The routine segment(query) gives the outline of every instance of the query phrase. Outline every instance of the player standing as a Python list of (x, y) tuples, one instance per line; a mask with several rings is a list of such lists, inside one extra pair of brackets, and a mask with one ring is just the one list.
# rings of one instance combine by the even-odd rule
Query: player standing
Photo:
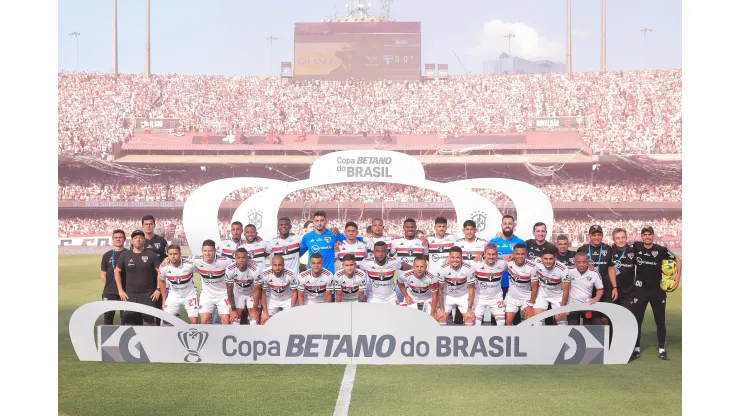
[(457, 240), (454, 235), (447, 233), (448, 223), (447, 219), (443, 217), (437, 217), (435, 220), (435, 231), (432, 236), (428, 237), (429, 269), (433, 274), (440, 272), (443, 265), (447, 260), (449, 255), (450, 250), (455, 244)]
[(256, 226), (252, 224), (247, 224), (244, 229), (244, 243), (239, 246), (239, 248), (245, 248), (250, 259), (254, 260), (257, 265), (260, 269), (260, 271), (264, 270), (267, 266), (267, 258), (268, 256), (267, 243), (259, 238)]
[(465, 325), (473, 325), (474, 321), (473, 304), (475, 297), (475, 280), (472, 266), (463, 262), (462, 249), (457, 245), (451, 248), (448, 260), (448, 264), (444, 265), (438, 276), (439, 281), (444, 284), (440, 302), (442, 309), (438, 315), (440, 324), (446, 324), (446, 323), (453, 308), (457, 308), (463, 317)]
[(190, 324), (198, 324), (199, 306), (198, 302), (197, 289), (193, 278), (194, 272), (194, 267), (192, 263), (181, 258), (181, 247), (177, 245), (171, 245), (167, 248), (168, 258), (168, 262), (161, 265), (159, 269), (159, 279), (162, 281), (168, 281), (170, 285), (170, 290), (163, 295), (164, 310), (169, 313), (175, 315), (179, 315), (181, 307), (184, 307), (187, 313)]
[(231, 224), (231, 239), (222, 240), (217, 247), (217, 257), (224, 257), (234, 261), (236, 249), (246, 242), (242, 239), (243, 229), (243, 223), (236, 221)]
[(362, 240), (366, 243), (368, 254), (367, 252), (367, 257), (370, 258), (374, 255), (374, 248), (376, 243), (380, 241), (385, 243), (389, 254), (393, 239), (392, 237), (384, 235), (384, 224), (383, 220), (379, 218), (374, 218), (372, 222), (371, 228), (372, 232), (369, 236)]
[(488, 243), (484, 248), (484, 256), (482, 262), (477, 262), (473, 264), (473, 270), (476, 281), (473, 309), (475, 317), (475, 325), (482, 325), (485, 309), (489, 307), (493, 316), (493, 320), (497, 326), (504, 326), (505, 320), (505, 305), (501, 285), (501, 281), (507, 268), (506, 261), (498, 257), (498, 250), (496, 244)]
[(408, 218), (404, 222), (403, 226), (404, 232), (404, 237), (393, 240), (391, 244), (391, 256), (395, 255), (397, 259), (410, 266), (412, 265), (416, 256), (428, 254), (428, 246), (424, 244), (424, 240), (417, 238), (417, 226), (415, 220)]
[[(112, 234), (112, 240), (113, 248), (102, 255), (101, 264), (101, 280), (104, 286), (102, 294), (102, 300), (109, 300), (120, 301), (115, 279), (115, 273), (116, 263), (122, 253), (126, 251), (124, 244), (126, 240), (126, 233), (120, 229), (115, 229)], [(113, 325), (113, 319), (116, 311), (109, 311), (104, 313), (104, 325)], [(119, 310), (119, 317), (121, 321), (121, 325), (125, 325), (124, 310)], [(125, 287), (125, 268), (121, 274), (122, 286)]]
[(194, 266), (201, 278), (200, 319), (201, 324), (206, 324), (210, 323), (214, 308), (216, 308), (222, 324), (229, 324), (231, 312), (235, 307), (233, 281), (228, 277), (226, 272), (228, 267), (233, 263), (230, 259), (223, 257), (216, 257), (216, 243), (212, 240), (208, 239), (203, 242), (202, 247), (202, 254), (191, 259)]
[(301, 241), (300, 237), (290, 234), (291, 226), (290, 218), (285, 217), (281, 217), (278, 222), (278, 237), (274, 238), (268, 242), (267, 246), (268, 250), (268, 254), (271, 261), (276, 254), (280, 254), (283, 260), (284, 269), (289, 270), (293, 276), (297, 276), (299, 272), (299, 262)]
[(462, 251), (462, 258), (464, 263), (470, 266), (475, 262), (479, 262), (483, 260), (484, 248), (487, 244), (485, 240), (477, 237), (476, 235), (477, 227), (475, 222), (471, 220), (466, 220), (463, 225), (464, 238), (460, 239), (455, 242), (455, 246), (460, 247)]
[(386, 243), (377, 240), (374, 247), (373, 257), (364, 259), (358, 266), (368, 275), (367, 288), (367, 299), (369, 303), (377, 303), (398, 305), (399, 304), (396, 293), (396, 285), (394, 276), (398, 270), (409, 270), (413, 267), (404, 263), (398, 259), (392, 259), (388, 257), (388, 249)]
[(436, 313), (438, 302), (439, 283), (438, 278), (427, 270), (427, 263), (423, 255), (418, 255), (413, 262), (413, 269), (402, 273), (399, 283), (404, 299), (402, 305), (420, 310), (430, 315), (436, 319)]
[[(513, 216), (509, 215), (504, 215), (502, 218), (502, 237), (497, 237), (490, 240), (489, 242), (497, 245), (499, 257), (508, 262), (513, 258), (514, 248), (517, 244), (526, 244), (525, 241), (514, 234), (516, 224)], [(508, 269), (504, 274), (501, 283), (504, 298), (506, 298), (509, 287), (509, 280)]]
[(256, 306), (259, 302), (255, 300), (255, 283), (258, 279), (262, 270), (255, 260), (250, 259), (247, 249), (243, 247), (239, 247), (234, 254), (236, 262), (228, 266), (226, 273), (228, 279), (234, 281), (234, 308), (232, 308), (231, 319), (232, 324), (247, 324), (241, 320), (245, 312), (250, 325), (256, 325), (259, 317)]
[(326, 228), (327, 221), (325, 211), (318, 211), (314, 213), (314, 230), (302, 236), (300, 244), (300, 254), (308, 252), (310, 256), (316, 253), (321, 254), (324, 263), (323, 267), (328, 270), (333, 274), (335, 267), (335, 247), (339, 241), (343, 241), (347, 238), (341, 233), (336, 234)]
[[(575, 257), (575, 269), (568, 269), (569, 284), (568, 305), (581, 304), (593, 304), (597, 303), (604, 293), (603, 286), (603, 280), (599, 274), (595, 271), (590, 269), (590, 260), (588, 255), (583, 252), (578, 252)], [(580, 311), (576, 311), (568, 313), (568, 325), (580, 325), (582, 316), (585, 314)]]
[(309, 260), (310, 268), (300, 274), (297, 279), (296, 286), (298, 293), (297, 301), (300, 306), (321, 303), (332, 302), (332, 294), (331, 289), (333, 286), (333, 278), (332, 273), (322, 267), (324, 261), (320, 253), (313, 253)]
[(654, 243), (654, 230), (649, 226), (641, 230), (642, 242), (635, 242), (632, 247), (636, 257), (635, 290), (632, 296), (637, 300), (631, 308), (638, 322), (638, 334), (634, 351), (630, 359), (636, 359), (640, 357), (641, 329), (647, 304), (651, 305), (657, 330), (659, 359), (670, 360), (666, 352), (666, 333), (665, 316), (667, 295), (660, 287), (660, 282), (662, 278), (662, 264), (664, 260), (674, 260), (677, 265), (677, 272), (674, 277), (677, 288), (680, 283), (681, 275), (681, 257), (674, 255), (668, 248)]
[(556, 246), (546, 240), (547, 236), (547, 230), (546, 225), (542, 222), (537, 222), (533, 227), (534, 239), (530, 239), (525, 242), (527, 247), (528, 255), (529, 259), (541, 258), (544, 253), (548, 250), (556, 250)]
[[(568, 267), (555, 259), (556, 250), (554, 246), (548, 248), (541, 254), (541, 258), (536, 262), (538, 282), (538, 289), (533, 312), (536, 315), (545, 312), (549, 307), (556, 308), (567, 304), (569, 289)], [(557, 325), (567, 325), (567, 314), (560, 314), (556, 316)], [(541, 325), (542, 321), (537, 324)]]
[(348, 254), (352, 254), (356, 262), (360, 262), (365, 258), (367, 251), (367, 245), (362, 241), (358, 240), (358, 225), (354, 222), (347, 222), (344, 229), (344, 233), (346, 240), (340, 242), (339, 249), (336, 255), (336, 259), (343, 259)]
[[(158, 308), (161, 294), (161, 289), (158, 285), (160, 279), (152, 280), (152, 275), (156, 275), (160, 264), (159, 259), (155, 253), (144, 248), (145, 234), (142, 230), (136, 230), (131, 233), (132, 241), (132, 249), (122, 253), (117, 260), (115, 272), (115, 281), (121, 301), (128, 301), (152, 307)], [(141, 325), (144, 321), (149, 325), (156, 325), (157, 323), (154, 316), (126, 310), (124, 314), (124, 318), (128, 325)], [(122, 282), (123, 270), (125, 270), (125, 290)]]
[(537, 298), (538, 288), (537, 268), (534, 262), (527, 258), (527, 249), (525, 244), (517, 244), (514, 248), (513, 260), (508, 262), (507, 265), (510, 283), (510, 292), (505, 299), (506, 315), (506, 325), (512, 325), (516, 314), (521, 310), (524, 315), (525, 320), (530, 318), (533, 314), (533, 305)]
[(557, 238), (556, 243), (557, 251), (556, 256), (556, 260), (562, 263), (569, 269), (575, 268), (575, 256), (576, 252), (572, 250), (569, 250), (570, 244), (568, 236), (564, 234), (560, 234)]
[[(603, 233), (601, 226), (597, 225), (592, 225), (589, 230), (589, 244), (583, 245), (577, 251), (587, 253), (590, 263), (602, 278), (605, 295), (600, 298), (600, 302), (612, 302), (617, 300), (618, 294), (616, 280), (616, 274), (613, 261), (613, 255), (611, 246), (602, 243)], [(608, 318), (599, 312), (593, 312), (593, 319), (598, 321), (603, 325), (609, 324)]]
[(271, 260), (271, 268), (265, 270), (260, 274), (260, 278), (256, 283), (258, 292), (261, 298), (262, 311), (261, 324), (264, 325), (270, 318), (280, 311), (295, 307), (297, 300), (296, 280), (293, 271), (289, 270), (284, 267), (284, 260), (282, 254), (276, 253)]
[(333, 284), (336, 298), (336, 302), (366, 302), (365, 295), (367, 287), (367, 275), (363, 270), (358, 270), (354, 254), (347, 254), (342, 259), (342, 270), (335, 272)]

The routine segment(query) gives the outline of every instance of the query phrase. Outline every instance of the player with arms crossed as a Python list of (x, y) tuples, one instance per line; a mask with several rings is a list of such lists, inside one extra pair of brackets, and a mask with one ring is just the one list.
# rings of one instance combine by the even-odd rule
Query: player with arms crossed
[(472, 266), (464, 263), (462, 259), (462, 248), (455, 246), (451, 248), (448, 260), (448, 264), (444, 265), (438, 276), (439, 281), (444, 284), (444, 290), (442, 291), (440, 304), (444, 312), (444, 316), (440, 313), (438, 317), (441, 324), (446, 324), (453, 308), (457, 307), (464, 319), (465, 325), (473, 325), (474, 321), (473, 304), (475, 297), (475, 280)]
[(332, 296), (333, 278), (332, 273), (322, 267), (324, 263), (323, 256), (317, 252), (310, 256), (309, 262), (310, 268), (305, 271), (300, 273), (296, 283), (296, 288), (298, 292), (297, 298), (297, 302), (300, 306), (327, 302), (332, 303)]
[(518, 244), (514, 247), (513, 260), (508, 262), (507, 266), (510, 282), (510, 288), (505, 300), (506, 312), (506, 325), (512, 325), (516, 314), (521, 310), (524, 315), (525, 320), (533, 316), (533, 306), (537, 298), (538, 288), (537, 268), (535, 263), (527, 258), (527, 249), (525, 244)]
[(336, 298), (336, 302), (366, 302), (365, 295), (367, 287), (367, 274), (357, 268), (354, 254), (346, 254), (342, 259), (342, 269), (335, 273), (333, 283)]
[(161, 265), (159, 270), (160, 290), (163, 290), (164, 282), (169, 280), (170, 288), (169, 292), (163, 291), (164, 310), (169, 313), (174, 315), (178, 315), (182, 306), (184, 306), (191, 324), (198, 324), (199, 307), (197, 289), (193, 278), (194, 272), (194, 267), (192, 263), (181, 258), (181, 247), (177, 245), (171, 245), (167, 248), (168, 262)]
[(428, 271), (426, 260), (423, 255), (419, 255), (414, 260), (412, 270), (404, 272), (399, 280), (399, 286), (404, 297), (403, 307), (404, 306), (418, 309), (436, 318), (435, 313), (438, 303), (438, 295), (439, 283), (437, 277)]
[[(538, 281), (538, 291), (533, 311), (535, 315), (545, 312), (549, 306), (557, 308), (568, 303), (569, 284), (568, 269), (564, 264), (556, 260), (556, 249), (554, 246), (546, 248), (541, 257), (536, 263)], [(557, 325), (567, 325), (567, 314), (560, 314), (556, 316)], [(542, 321), (537, 324), (541, 325)]]
[[(603, 285), (603, 280), (597, 272), (590, 269), (590, 260), (588, 254), (583, 252), (578, 252), (575, 257), (575, 269), (568, 269), (569, 284), (568, 291), (568, 305), (581, 304), (593, 304), (598, 303), (604, 292)], [(579, 311), (575, 311), (568, 314), (568, 325), (580, 325), (583, 312)], [(597, 318), (593, 324), (601, 324)], [(595, 291), (595, 296), (591, 296)]]
[(245, 242), (238, 248), (245, 248), (248, 254), (250, 259), (254, 260), (260, 270), (260, 272), (267, 268), (266, 260), (268, 256), (267, 243), (259, 238), (258, 237), (256, 226), (252, 224), (248, 224), (244, 229)]
[(231, 312), (234, 304), (234, 292), (233, 281), (227, 276), (226, 271), (229, 266), (233, 263), (230, 259), (223, 257), (216, 257), (216, 243), (212, 240), (208, 239), (203, 242), (202, 247), (202, 255), (193, 257), (191, 261), (201, 278), (200, 321), (203, 324), (210, 323), (214, 307), (216, 308), (221, 320), (221, 324), (229, 324)]
[(501, 281), (507, 268), (507, 264), (505, 260), (498, 258), (498, 247), (492, 243), (488, 243), (484, 248), (484, 255), (483, 262), (477, 262), (473, 264), (473, 270), (476, 281), (475, 292), (475, 297), (473, 307), (475, 318), (475, 325), (482, 325), (485, 309), (489, 306), (494, 321), (497, 326), (503, 326), (505, 322), (505, 305), (501, 285)]
[(239, 247), (234, 254), (236, 262), (227, 267), (227, 278), (234, 282), (234, 304), (235, 309), (232, 308), (231, 317), (232, 324), (247, 324), (242, 321), (243, 312), (247, 312), (248, 321), (250, 325), (256, 325), (259, 317), (256, 307), (255, 294), (255, 283), (259, 278), (261, 270), (256, 262), (250, 258), (247, 250), (243, 247)]
[(259, 294), (261, 299), (262, 311), (261, 324), (265, 324), (269, 318), (273, 316), (280, 311), (295, 307), (297, 300), (296, 280), (293, 271), (285, 269), (284, 264), (283, 256), (276, 252), (271, 259), (271, 268), (264, 270), (260, 275), (260, 279), (255, 282)]
[(368, 276), (367, 287), (367, 301), (370, 303), (378, 303), (398, 305), (399, 304), (396, 293), (396, 285), (394, 276), (398, 270), (411, 270), (411, 266), (397, 259), (392, 259), (388, 257), (388, 249), (386, 243), (379, 241), (375, 243), (375, 245), (372, 258), (367, 258), (361, 262), (359, 266)]
[(430, 272), (434, 274), (440, 272), (443, 265), (447, 260), (449, 255), (450, 250), (455, 244), (457, 240), (454, 235), (447, 233), (448, 223), (446, 218), (442, 217), (437, 217), (435, 220), (435, 233), (428, 238), (429, 268)]
[(284, 269), (290, 271), (292, 275), (297, 277), (299, 270), (299, 263), (301, 240), (300, 236), (290, 235), (291, 226), (291, 222), (289, 218), (285, 217), (281, 217), (278, 221), (278, 237), (274, 238), (267, 243), (268, 253), (271, 261), (276, 254), (281, 254), (284, 264)]

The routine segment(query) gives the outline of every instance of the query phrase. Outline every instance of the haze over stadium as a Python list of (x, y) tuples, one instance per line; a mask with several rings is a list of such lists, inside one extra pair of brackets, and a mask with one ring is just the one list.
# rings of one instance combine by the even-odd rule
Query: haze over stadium
[[(589, 227), (600, 224), (607, 244), (613, 244), (612, 230), (623, 227), (629, 242), (638, 241), (645, 226), (655, 229), (655, 242), (680, 252), (682, 237), (682, 90), (680, 5), (666, 0), (609, 2), (577, 1), (466, 2), (465, 12), (444, 1), (304, 2), (286, 3), (220, 2), (206, 6), (198, 2), (97, 2), (78, 0), (60, 6), (59, 44), (58, 221), (59, 252), (96, 254), (94, 261), (79, 256), (94, 275), (100, 254), (110, 249), (113, 229), (130, 232), (142, 228), (142, 216), (154, 215), (157, 235), (198, 255), (203, 241), (190, 241), (183, 225), (183, 206), (195, 189), (220, 178), (255, 177), (292, 181), (307, 180), (314, 160), (336, 151), (387, 150), (410, 154), (422, 162), (427, 179), (444, 183), (474, 178), (509, 178), (532, 184), (544, 192), (553, 205), (554, 222), (545, 239), (553, 244), (565, 233), (572, 250), (589, 242)], [(288, 194), (278, 212), (290, 220), (290, 232), (301, 238), (317, 210), (327, 212), (327, 228), (343, 231), (348, 220), (357, 223), (360, 237), (376, 218), (384, 219), (385, 235), (403, 236), (405, 218), (415, 218), (418, 230), (431, 237), (437, 216), (446, 217), (452, 233), (468, 218), (455, 218), (455, 207), (446, 195), (414, 185), (359, 182), (318, 186)], [(233, 215), (241, 204), (264, 187), (237, 189), (223, 200), (217, 217), (221, 240), (230, 240)], [(472, 188), (504, 213), (517, 217), (517, 207), (504, 192)], [(77, 393), (60, 389), (60, 408), (78, 409), (71, 399)], [(505, 73), (485, 73), (486, 60), (513, 66)], [(270, 241), (278, 232), (257, 226), (259, 237)], [(564, 65), (562, 73), (553, 69), (552, 62)], [(333, 409), (336, 390), (328, 394)], [(680, 359), (680, 347), (670, 351)]]

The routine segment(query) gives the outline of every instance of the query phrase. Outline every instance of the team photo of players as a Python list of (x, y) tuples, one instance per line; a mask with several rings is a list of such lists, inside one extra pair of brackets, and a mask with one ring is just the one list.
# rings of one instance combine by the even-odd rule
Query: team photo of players
[[(516, 222), (512, 215), (503, 216), (500, 233), (489, 241), (479, 238), (474, 220), (464, 221), (462, 239), (447, 233), (447, 218), (437, 217), (431, 236), (417, 230), (414, 218), (404, 220), (403, 235), (384, 235), (383, 219), (373, 219), (362, 237), (357, 222), (346, 222), (343, 231), (327, 228), (327, 213), (318, 210), (303, 236), (292, 234), (290, 218), (279, 218), (276, 237), (269, 240), (260, 237), (254, 224), (231, 223), (231, 238), (217, 243), (206, 239), (192, 256), (184, 257), (180, 246), (168, 243), (154, 232), (155, 218), (149, 214), (142, 219), (142, 230), (132, 231), (130, 249), (124, 248), (127, 233), (120, 229), (113, 230), (113, 249), (103, 255), (101, 266), (104, 300), (121, 300), (149, 305), (179, 317), (184, 309), (190, 324), (264, 325), (279, 311), (319, 303), (352, 302), (380, 303), (416, 309), (443, 325), (515, 325), (559, 306), (603, 302), (616, 303), (632, 311), (641, 329), (647, 304), (651, 306), (657, 328), (659, 358), (667, 361), (665, 315), (667, 295), (680, 285), (682, 259), (663, 246), (653, 243), (654, 228), (643, 227), (640, 240), (628, 245), (625, 229), (612, 229), (613, 245), (604, 244), (602, 226), (592, 225), (588, 231), (589, 242), (573, 251), (566, 235), (557, 236), (556, 245), (547, 241), (547, 225), (536, 222), (532, 231), (535, 238), (524, 241), (515, 236)], [(609, 318), (593, 311), (578, 311), (541, 319), (535, 325), (610, 325)], [(144, 314), (125, 311), (120, 316), (123, 325), (171, 325)], [(641, 331), (638, 334), (631, 359), (639, 359)], [(103, 323), (112, 326), (114, 312), (107, 312)], [(200, 276), (200, 293), (193, 277)]]

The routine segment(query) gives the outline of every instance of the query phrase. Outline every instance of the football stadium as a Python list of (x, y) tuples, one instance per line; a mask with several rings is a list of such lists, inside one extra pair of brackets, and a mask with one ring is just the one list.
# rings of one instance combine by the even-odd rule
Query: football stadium
[[(682, 69), (606, 70), (606, 43), (601, 44), (601, 71), (572, 71), (569, 16), (564, 72), (513, 68), (503, 74), (452, 73), (450, 61), (431, 63), (422, 53), (426, 30), (442, 30), (422, 21), (396, 21), (389, 1), (347, 3), (347, 16), (292, 23), (292, 56), (281, 56), (279, 73), (268, 76), (197, 75), (153, 72), (149, 56), (149, 0), (147, 3), (147, 57), (144, 73), (119, 73), (116, 51), (112, 72), (60, 71), (58, 75), (59, 413), (68, 415), (174, 413), (227, 414), (241, 411), (269, 414), (681, 414), (682, 337), (682, 291), (679, 284), (682, 229)], [(644, 302), (641, 345), (625, 365), (332, 365), (332, 364), (183, 364), (179, 348), (176, 361), (121, 363), (102, 349), (103, 361), (81, 361), (70, 338), (70, 318), (84, 304), (105, 300), (121, 300), (136, 272), (116, 260), (139, 251), (139, 238), (157, 259), (153, 287), (170, 304), (179, 297), (178, 286), (188, 284), (196, 305), (165, 306), (160, 299), (147, 303), (176, 315), (184, 323), (223, 325), (225, 319), (247, 333), (288, 309), (312, 308), (312, 303), (373, 302), (385, 272), (377, 273), (379, 250), (392, 262), (389, 302), (423, 310), (442, 326), (462, 329), (519, 324), (540, 304), (529, 301), (510, 311), (508, 298), (521, 283), (520, 264), (551, 268), (544, 258), (554, 257), (563, 279), (538, 275), (540, 292), (570, 281), (572, 297), (577, 295), (571, 273), (593, 273), (597, 280), (584, 300), (609, 300), (635, 313), (631, 304)], [(499, 307), (482, 308), (481, 316), (456, 304), (446, 313), (443, 299), (455, 299), (449, 268), (497, 267), (502, 262), (506, 275), (496, 274)], [(603, 315), (576, 312), (543, 320), (541, 326), (610, 324)], [(148, 325), (147, 315), (124, 315), (117, 311), (99, 317), (95, 326)], [(208, 291), (216, 269), (208, 269), (210, 258), (225, 265), (217, 283), (232, 291), (228, 296), (211, 303)], [(270, 307), (281, 295), (270, 279), (277, 279), (276, 262), (289, 276), (287, 306)], [(350, 262), (364, 280), (349, 291), (338, 277)], [(516, 247), (488, 242), (522, 240), (524, 256), (519, 264)], [(488, 283), (467, 279), (471, 295), (479, 296)], [(307, 282), (324, 272), (330, 276), (320, 290)], [(256, 267), (258, 276), (246, 284), (240, 275)], [(326, 236), (326, 247), (312, 246), (314, 236)], [(422, 289), (409, 282), (429, 275)], [(649, 292), (665, 301), (642, 301)], [(152, 330), (169, 330), (157, 319)], [(114, 50), (118, 51), (117, 25), (114, 24)], [(562, 305), (550, 300), (544, 311)]]

